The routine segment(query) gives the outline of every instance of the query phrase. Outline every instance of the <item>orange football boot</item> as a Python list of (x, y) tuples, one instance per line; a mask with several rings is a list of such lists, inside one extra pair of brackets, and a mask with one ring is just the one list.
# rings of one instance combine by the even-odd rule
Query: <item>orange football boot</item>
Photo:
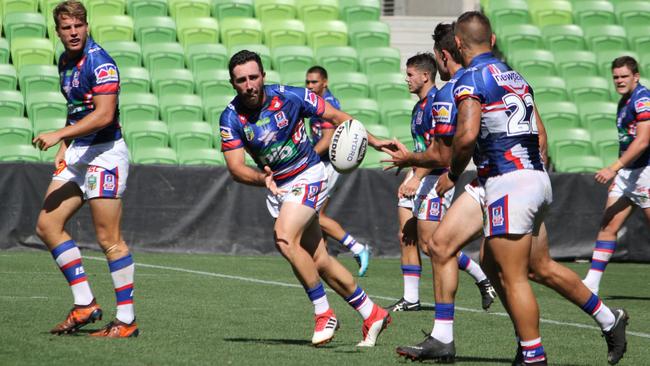
[(66, 320), (56, 325), (49, 333), (60, 335), (63, 334), (70, 334), (75, 332), (82, 327), (88, 324), (102, 319), (102, 311), (100, 307), (96, 302), (94, 298), (89, 305), (83, 306), (75, 306), (69, 313)]
[(107, 324), (104, 328), (90, 334), (90, 336), (95, 337), (122, 338), (133, 337), (137, 337), (139, 334), (139, 330), (135, 321), (135, 320), (130, 324), (125, 323), (120, 321), (116, 319)]

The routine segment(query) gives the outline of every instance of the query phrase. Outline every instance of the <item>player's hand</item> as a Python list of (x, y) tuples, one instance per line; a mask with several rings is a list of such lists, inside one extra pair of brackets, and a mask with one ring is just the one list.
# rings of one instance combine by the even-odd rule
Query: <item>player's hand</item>
[(596, 173), (594, 178), (598, 183), (605, 184), (615, 177), (617, 173), (612, 169), (609, 167), (605, 167)]
[(445, 193), (451, 189), (455, 186), (455, 183), (450, 180), (446, 171), (445, 173), (441, 175), (436, 183), (435, 188), (436, 193), (439, 197), (443, 197)]
[(421, 180), (417, 177), (414, 175), (411, 177), (399, 187), (400, 193), (403, 197), (411, 198), (415, 196), (420, 185)]
[(45, 151), (51, 147), (57, 144), (62, 140), (57, 130), (52, 132), (40, 134), (33, 139), (32, 143), (38, 147), (41, 150)]
[(398, 140), (393, 140), (394, 149), (382, 148), (382, 151), (390, 156), (390, 158), (380, 160), (383, 163), (389, 163), (391, 164), (383, 168), (384, 171), (389, 170), (393, 168), (398, 168), (400, 169), (406, 167), (411, 166), (410, 161), (411, 153), (405, 145)]
[(273, 195), (280, 195), (285, 193), (288, 191), (285, 189), (279, 189), (273, 178), (273, 173), (269, 166), (264, 166), (264, 172), (265, 176), (264, 178), (267, 189), (269, 189)]
[(391, 140), (385, 140), (375, 139), (372, 146), (377, 150), (380, 151), (384, 151), (384, 149), (387, 149), (391, 151), (395, 151), (397, 148), (396, 142), (399, 142), (395, 139)]

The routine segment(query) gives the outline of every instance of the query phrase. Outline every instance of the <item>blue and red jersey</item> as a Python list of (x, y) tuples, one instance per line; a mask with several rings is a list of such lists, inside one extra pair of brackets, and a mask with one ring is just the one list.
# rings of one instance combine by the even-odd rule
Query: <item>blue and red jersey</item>
[[(92, 38), (88, 37), (82, 54), (77, 59), (69, 59), (66, 51), (60, 56), (58, 69), (60, 77), (61, 90), (67, 101), (68, 112), (67, 119), (67, 125), (73, 125), (96, 109), (92, 98), (97, 95), (103, 95), (118, 94), (120, 89), (119, 72), (115, 62)], [(119, 106), (116, 106), (116, 110), (111, 124), (98, 131), (88, 135), (74, 139), (75, 145), (90, 145), (119, 140), (122, 136), (119, 121)]]
[(477, 146), (480, 156), (480, 160), (485, 162), (478, 169), (479, 179), (483, 181), (488, 178), (521, 169), (544, 170), (539, 144), (537, 126), (535, 121), (533, 90), (520, 74), (488, 52), (475, 57), (465, 72), (456, 83), (454, 93), (456, 105), (469, 98), (480, 101), (482, 110), (481, 123)]
[[(414, 143), (414, 152), (424, 152), (431, 143), (434, 135), (435, 121), (434, 121), (432, 108), (435, 97), (437, 94), (438, 90), (434, 85), (427, 93), (425, 97), (417, 102), (413, 108), (412, 112), (411, 127), (411, 133)], [(439, 175), (443, 173), (445, 169), (435, 169), (431, 171), (430, 175)]]
[[(639, 83), (628, 98), (622, 98), (619, 102), (617, 112), (617, 124), (619, 140), (619, 157), (625, 152), (636, 136), (636, 131), (637, 123), (647, 121), (650, 123), (650, 91), (644, 86)], [(648, 148), (633, 162), (626, 167), (630, 169), (642, 168), (650, 165), (650, 148)]]
[[(322, 136), (322, 131), (326, 129), (334, 129), (337, 127), (331, 122), (315, 116), (310, 118), (311, 140), (313, 147), (321, 140)], [(340, 110), (340, 104), (337, 98), (334, 97), (329, 90), (325, 90), (323, 99), (335, 108)], [(329, 155), (327, 151), (320, 157), (322, 162), (329, 162)]]
[(248, 111), (241, 102), (239, 96), (235, 97), (222, 114), (220, 118), (220, 133), (222, 141), (222, 151), (245, 148), (250, 154), (260, 169), (267, 165), (271, 168), (275, 182), (279, 185), (288, 182), (301, 172), (319, 163), (320, 159), (314, 150), (307, 135), (303, 119), (313, 117), (322, 117), (325, 107), (325, 103), (323, 99), (308, 89), (281, 85), (268, 85), (264, 87), (265, 99), (260, 110), (252, 112)]

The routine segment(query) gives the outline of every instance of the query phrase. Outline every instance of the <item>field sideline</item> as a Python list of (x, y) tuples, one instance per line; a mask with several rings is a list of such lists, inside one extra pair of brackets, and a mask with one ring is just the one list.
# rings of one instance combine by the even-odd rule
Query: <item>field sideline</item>
[[(71, 305), (71, 296), (63, 277), (46, 251), (2, 251), (0, 255), (0, 312), (3, 321), (0, 330), (0, 365), (91, 364), (160, 365), (187, 364), (224, 365), (315, 364), (322, 365), (378, 365), (411, 363), (396, 357), (395, 346), (418, 343), (423, 337), (421, 330), (430, 331), (433, 316), (432, 305), (419, 312), (393, 314), (393, 323), (382, 336), (374, 349), (359, 349), (354, 346), (361, 338), (361, 319), (340, 297), (330, 292), (329, 299), (341, 322), (341, 327), (332, 343), (321, 349), (312, 348), (309, 343), (313, 324), (312, 306), (285, 261), (279, 256), (243, 256), (134, 253), (136, 264), (135, 302), (142, 335), (136, 339), (120, 340), (92, 339), (86, 336), (88, 331), (99, 327), (114, 316), (114, 295), (106, 263), (99, 252), (84, 251), (84, 265), (94, 292), (105, 313), (102, 323), (89, 325), (76, 336), (52, 336), (47, 331), (57, 322), (63, 320)], [(481, 311), (478, 291), (468, 275), (461, 274), (456, 313), (455, 330), (458, 365), (509, 365), (514, 355), (514, 343), (512, 327), (500, 304), (494, 304), (489, 314)], [(552, 365), (606, 365), (606, 346), (594, 322), (579, 309), (546, 288), (535, 286), (543, 320), (541, 327), (544, 345)], [(650, 265), (613, 263), (608, 266), (601, 291), (608, 306), (626, 307), (631, 317), (628, 333), (628, 352), (619, 365), (646, 365), (650, 357)], [(402, 296), (402, 282), (398, 259), (373, 259), (367, 277), (360, 280), (361, 285), (376, 302), (385, 305)], [(432, 302), (431, 271), (428, 265), (424, 267), (421, 285), (421, 298), (428, 303)], [(568, 264), (581, 275), (585, 274), (589, 264)], [(356, 270), (356, 265), (350, 256), (345, 256), (340, 259), (349, 269)]]

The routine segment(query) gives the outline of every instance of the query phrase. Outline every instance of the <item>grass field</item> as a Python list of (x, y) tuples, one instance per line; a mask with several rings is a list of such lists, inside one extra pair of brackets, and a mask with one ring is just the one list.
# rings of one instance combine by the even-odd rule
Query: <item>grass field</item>
[[(393, 314), (393, 323), (382, 335), (374, 349), (359, 349), (354, 346), (362, 338), (360, 317), (338, 296), (329, 292), (329, 299), (341, 322), (341, 327), (332, 343), (318, 350), (309, 345), (313, 323), (312, 307), (283, 258), (272, 256), (238, 257), (233, 256), (136, 253), (136, 310), (141, 331), (140, 338), (120, 340), (94, 339), (87, 337), (88, 331), (100, 327), (96, 322), (74, 336), (52, 336), (47, 331), (57, 322), (63, 320), (71, 305), (71, 295), (60, 272), (46, 251), (0, 251), (0, 365), (46, 365), (61, 364), (84, 365), (164, 365), (187, 364), (198, 365), (373, 365), (402, 364), (408, 362), (396, 356), (395, 346), (420, 342), (423, 338), (420, 329), (430, 332), (433, 314), (431, 305), (425, 311)], [(462, 274), (457, 301), (455, 328), (458, 365), (510, 365), (515, 350), (512, 327), (500, 304), (495, 303), (489, 313), (481, 312), (478, 290), (467, 275)], [(535, 286), (541, 310), (543, 342), (552, 365), (606, 365), (606, 345), (592, 319), (550, 290)], [(650, 264), (609, 264), (601, 291), (608, 306), (625, 306), (631, 317), (628, 333), (628, 352), (619, 365), (648, 365), (650, 360)], [(360, 280), (361, 285), (376, 302), (386, 305), (402, 295), (402, 282), (398, 259), (373, 259), (367, 277)], [(103, 324), (114, 316), (114, 295), (106, 263), (99, 252), (85, 251), (84, 265), (94, 292), (105, 313)], [(430, 269), (426, 266), (421, 283), (421, 298), (428, 303), (432, 302)], [(580, 275), (585, 274), (589, 264), (569, 264)], [(348, 268), (356, 270), (356, 265), (350, 256), (340, 258)]]

